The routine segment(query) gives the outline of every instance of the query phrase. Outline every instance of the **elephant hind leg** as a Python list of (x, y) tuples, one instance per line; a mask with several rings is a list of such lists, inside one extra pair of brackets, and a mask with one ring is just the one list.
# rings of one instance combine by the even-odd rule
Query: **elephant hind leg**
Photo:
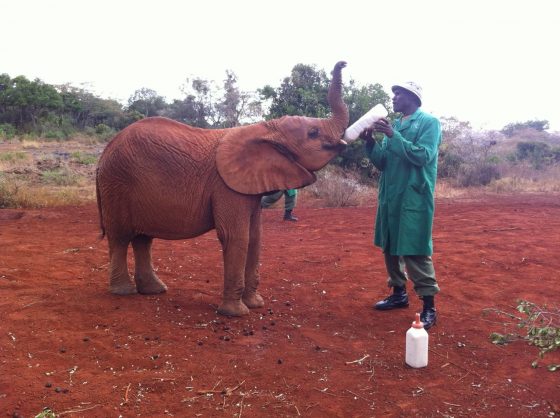
[(165, 292), (167, 290), (167, 286), (159, 279), (154, 270), (153, 267), (151, 254), (152, 238), (144, 235), (140, 235), (135, 237), (132, 241), (135, 263), (135, 274), (134, 276), (138, 292), (142, 294), (157, 294)]
[(109, 239), (109, 254), (110, 258), (109, 277), (110, 292), (117, 295), (128, 295), (137, 293), (136, 285), (129, 275), (127, 263), (128, 242), (121, 242)]

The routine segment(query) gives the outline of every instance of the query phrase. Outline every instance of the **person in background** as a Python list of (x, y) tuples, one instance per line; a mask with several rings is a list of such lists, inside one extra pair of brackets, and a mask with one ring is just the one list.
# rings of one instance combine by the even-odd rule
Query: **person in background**
[(297, 189), (287, 189), (289, 190), (280, 191), (267, 195), (263, 196), (261, 200), (261, 208), (268, 208), (276, 202), (284, 195), (285, 201), (285, 205), (284, 203), (285, 210), (283, 219), (286, 221), (296, 221), (299, 219), (293, 215), (292, 212), (295, 207), (297, 199)]
[[(389, 310), (408, 307), (409, 303), (406, 287), (408, 278), (413, 282), (415, 293), (424, 301), (421, 317), (425, 330), (430, 328), (437, 322), (437, 313), (433, 297), (440, 291), (438, 285), (432, 260), (433, 247), (432, 242), (432, 229), (434, 213), (434, 193), (437, 173), (438, 149), (441, 142), (441, 126), (438, 119), (422, 111), (422, 88), (412, 81), (392, 86), (394, 111), (402, 115), (391, 124), (386, 118), (382, 118), (361, 133), (360, 137), (365, 140), (367, 155), (377, 169), (381, 171), (378, 193), (378, 205), (375, 224), (374, 244), (383, 250), (389, 285), (393, 294), (373, 305), (376, 310)], [(380, 143), (376, 143), (373, 134), (377, 132), (384, 135)]]

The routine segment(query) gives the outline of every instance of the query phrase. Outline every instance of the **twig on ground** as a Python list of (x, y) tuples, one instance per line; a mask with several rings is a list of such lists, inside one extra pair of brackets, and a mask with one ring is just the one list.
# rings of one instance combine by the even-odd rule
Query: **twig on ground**
[(316, 406), (317, 405), (319, 404), (317, 403), (312, 403), (312, 404), (307, 406), (305, 409), (306, 412), (310, 409)]
[(244, 397), (242, 396), (240, 403), (240, 410), (238, 416), (238, 418), (241, 418), (243, 409), (243, 403)]
[(365, 356), (360, 359), (355, 360), (353, 361), (345, 362), (346, 365), (357, 363), (361, 364), (365, 359), (369, 357), (369, 354), (366, 354)]
[(359, 398), (366, 401), (369, 404), (372, 402), (366, 398), (347, 389), (346, 390), (346, 391), (358, 398)]
[(229, 396), (242, 385), (245, 381), (245, 380), (236, 386), (232, 388), (226, 388), (222, 390), (215, 390), (215, 389), (221, 381), (216, 384), (213, 389), (207, 390), (201, 390), (197, 391), (197, 394), (201, 395), (217, 393), (225, 396)]
[(344, 396), (335, 394), (327, 392), (328, 388), (320, 389), (316, 388), (312, 388), (315, 390), (324, 394), (326, 394), (334, 397), (338, 397), (347, 398)]
[[(462, 370), (466, 372), (469, 372), (477, 376), (478, 378), (483, 379), (483, 377), (477, 373), (471, 370), (469, 370), (451, 361), (448, 361), (449, 363)], [(432, 349), (428, 350), (431, 352), (432, 352), (437, 355), (448, 360), (448, 357), (445, 356)]]
[(131, 385), (131, 383), (129, 383), (126, 388), (125, 393), (124, 400), (124, 404), (127, 404), (128, 402), (128, 396)]
[(97, 404), (88, 407), (72, 410), (63, 411), (57, 414), (57, 416), (61, 416), (73, 413), (77, 413), (89, 410), (102, 406), (101, 404)]
[(471, 373), (469, 372), (471, 371), (467, 371), (466, 374), (465, 374), (455, 381), (455, 383), (456, 383), (462, 380)]

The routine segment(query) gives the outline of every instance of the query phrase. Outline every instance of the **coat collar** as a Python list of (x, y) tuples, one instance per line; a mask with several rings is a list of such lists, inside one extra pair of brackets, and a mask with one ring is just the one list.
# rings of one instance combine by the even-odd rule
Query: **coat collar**
[(405, 120), (403, 120), (402, 116), (398, 119), (397, 120), (397, 124), (396, 128), (399, 130), (402, 130), (407, 128), (411, 125), (412, 121), (416, 120), (420, 115), (422, 112), (420, 108), (418, 108), (410, 117)]

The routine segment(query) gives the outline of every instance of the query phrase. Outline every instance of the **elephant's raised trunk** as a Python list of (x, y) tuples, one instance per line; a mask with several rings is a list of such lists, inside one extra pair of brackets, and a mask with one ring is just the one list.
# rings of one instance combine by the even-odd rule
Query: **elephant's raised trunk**
[(338, 61), (336, 64), (332, 72), (332, 78), (328, 93), (328, 102), (331, 108), (332, 114), (330, 120), (332, 120), (337, 130), (341, 132), (341, 137), (348, 126), (349, 120), (349, 114), (348, 109), (342, 98), (342, 86), (341, 71), (346, 65), (346, 61)]

